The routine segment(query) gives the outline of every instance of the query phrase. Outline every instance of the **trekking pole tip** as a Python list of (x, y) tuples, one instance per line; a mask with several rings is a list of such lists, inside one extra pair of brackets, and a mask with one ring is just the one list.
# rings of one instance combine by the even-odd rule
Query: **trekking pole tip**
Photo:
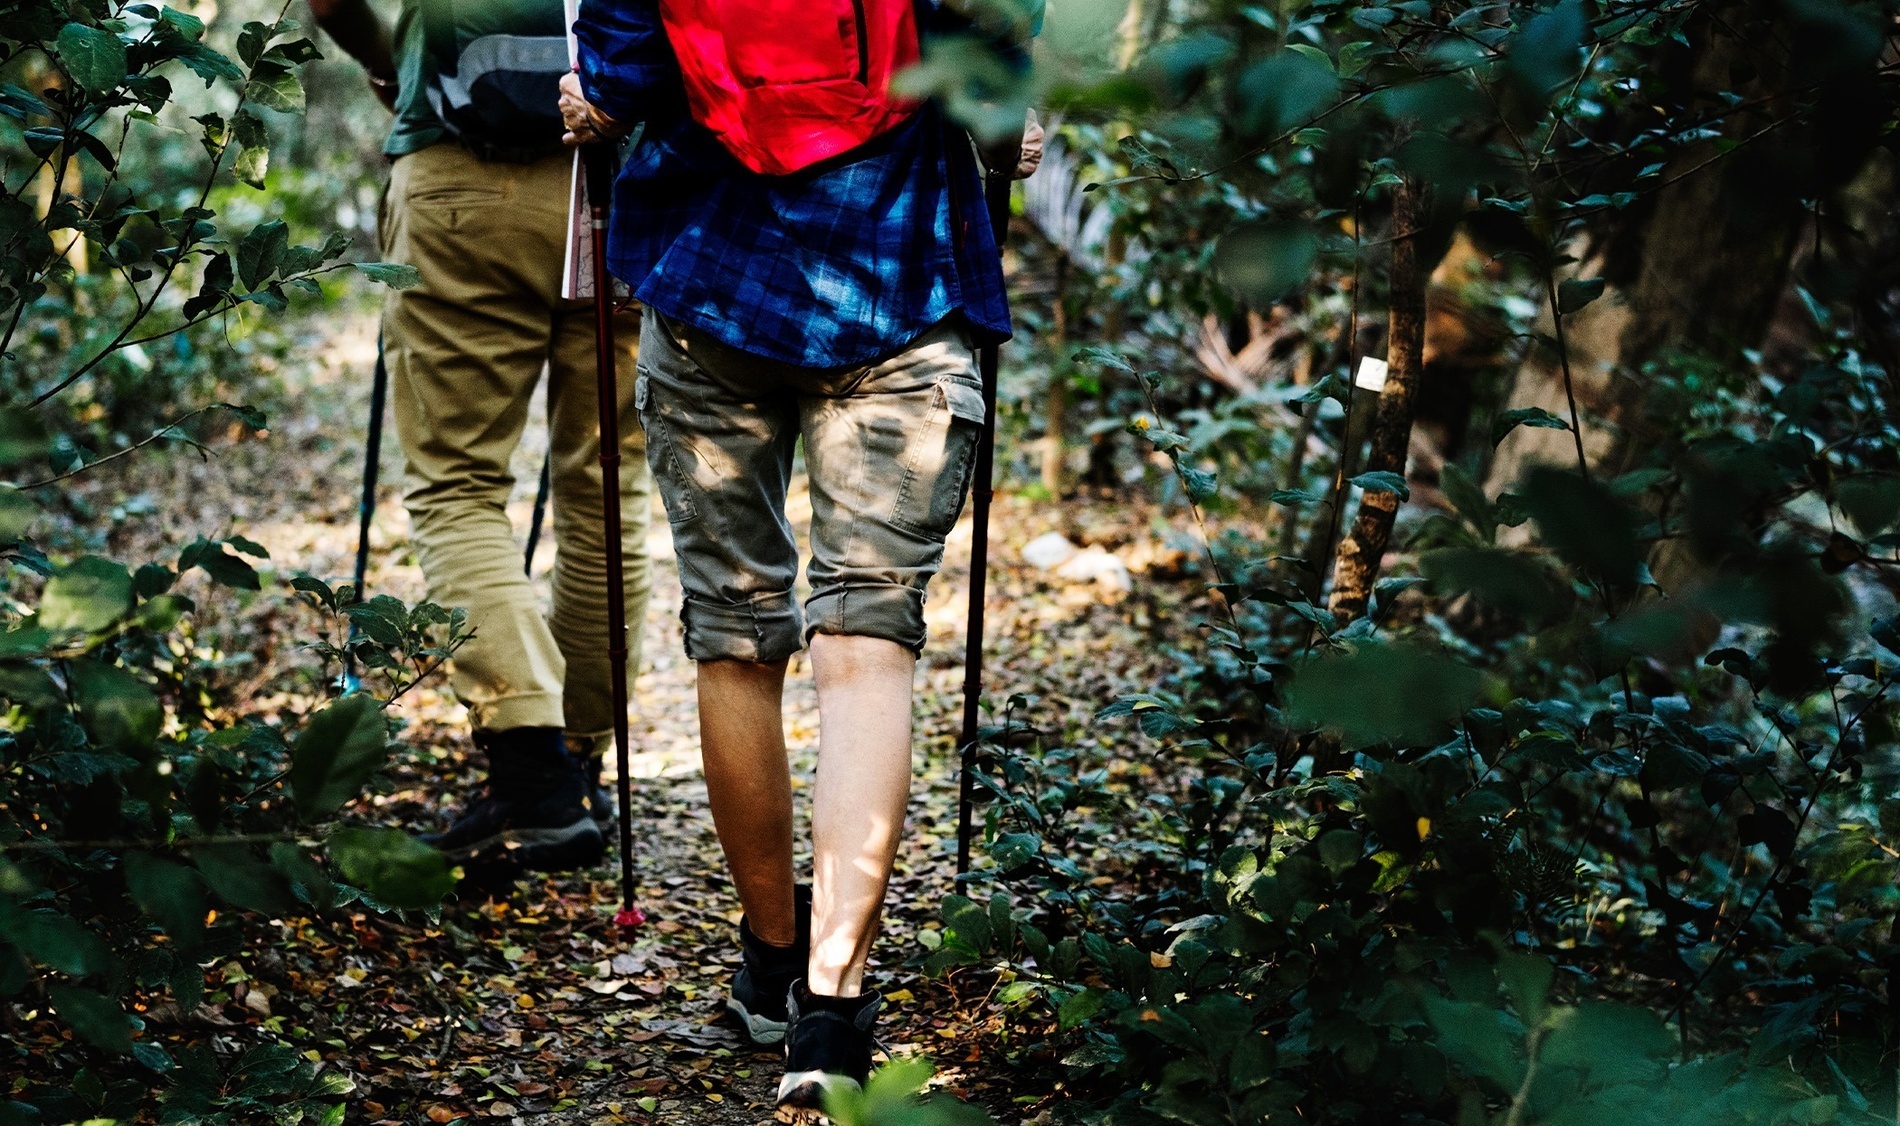
[(613, 923), (616, 929), (624, 935), (628, 934), (641, 928), (647, 921), (647, 915), (636, 906), (629, 906), (621, 909), (613, 916)]

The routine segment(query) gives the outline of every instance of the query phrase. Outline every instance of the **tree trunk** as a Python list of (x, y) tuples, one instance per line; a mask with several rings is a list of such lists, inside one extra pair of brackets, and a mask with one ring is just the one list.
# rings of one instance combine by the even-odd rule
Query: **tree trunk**
[[(1405, 474), (1413, 420), (1413, 400), (1423, 372), (1427, 276), (1419, 261), (1419, 230), (1426, 210), (1421, 205), (1422, 184), (1407, 176), (1394, 190), (1387, 380), (1372, 423), (1370, 448), (1365, 465), (1366, 471)], [(1400, 499), (1396, 492), (1366, 491), (1361, 498), (1352, 531), (1338, 550), (1330, 607), (1343, 621), (1364, 613), (1385, 552)]]
[[(1646, 209), (1631, 209), (1610, 229), (1597, 231), (1577, 273), (1606, 280), (1605, 294), (1583, 309), (1563, 317), (1586, 457), (1606, 478), (1625, 471), (1660, 435), (1648, 432), (1646, 364), (1680, 348), (1728, 361), (1761, 344), (1783, 291), (1804, 211), (1765, 170), (1777, 164), (1774, 147), (1784, 139), (1773, 133), (1719, 160), (1720, 145), (1749, 139), (1770, 123), (1788, 76), (1760, 48), (1786, 37), (1747, 19), (1743, 5), (1725, 12), (1741, 29), (1737, 35), (1722, 21), (1705, 20), (1692, 27), (1686, 59), (1660, 61), (1657, 68), (1682, 86), (1687, 110), (1707, 112), (1732, 96), (1764, 104), (1724, 120), (1722, 137), (1691, 146), (1671, 159), (1663, 178), (1680, 177), (1660, 190)], [(1573, 436), (1560, 431), (1519, 427), (1500, 446), (1488, 477), (1488, 492), (1508, 491), (1532, 464), (1576, 464)], [(1547, 347), (1534, 344), (1517, 371), (1506, 408), (1541, 407), (1569, 420), (1561, 360)], [(1546, 312), (1538, 331), (1547, 338), (1554, 328)]]

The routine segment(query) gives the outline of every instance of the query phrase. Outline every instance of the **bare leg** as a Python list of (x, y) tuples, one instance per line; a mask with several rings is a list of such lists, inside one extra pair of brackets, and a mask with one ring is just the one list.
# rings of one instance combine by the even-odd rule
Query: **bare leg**
[(761, 664), (735, 660), (700, 661), (697, 674), (703, 765), (715, 826), (750, 929), (762, 942), (791, 947), (797, 938), (793, 896), (791, 791), (781, 709), (786, 661)]
[(820, 751), (813, 810), (815, 872), (812, 947), (806, 987), (815, 994), (846, 997), (860, 995), (865, 962), (875, 935), (896, 849), (902, 832), (912, 776), (911, 701), (915, 656), (905, 647), (881, 638), (819, 634), (811, 639), (811, 652), (820, 705)]

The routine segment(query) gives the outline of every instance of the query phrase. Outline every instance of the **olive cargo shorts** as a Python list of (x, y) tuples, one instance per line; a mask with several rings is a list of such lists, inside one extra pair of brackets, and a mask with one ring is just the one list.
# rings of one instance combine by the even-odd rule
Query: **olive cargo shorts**
[[(483, 162), (447, 142), (396, 159), (384, 202), (381, 231), (384, 258), (416, 267), (420, 285), (388, 294), (383, 321), (385, 355), (392, 385), (392, 415), (406, 460), (405, 503), (411, 518), (413, 543), (434, 602), (466, 608), (476, 636), (455, 655), (451, 684), (479, 728), (562, 727), (574, 735), (598, 735), (612, 729), (593, 305), (559, 299), (566, 234), (571, 156), (559, 155), (522, 165)], [(515, 479), (509, 468), (545, 365), (548, 375), (553, 537), (556, 546), (551, 617), (522, 567), (522, 551), (505, 510)], [(631, 389), (638, 314), (616, 317), (620, 358), (621, 495), (631, 664), (637, 672), (648, 579), (645, 536), (651, 491)]]
[[(866, 367), (825, 370), (801, 368), (749, 355), (649, 310), (642, 331), (636, 399), (646, 428), (648, 460), (672, 526), (684, 596), (682, 616), (687, 654), (691, 659), (769, 662), (787, 658), (815, 633), (880, 637), (921, 652), (926, 636), (922, 602), (966, 495), (984, 408), (969, 335), (959, 322), (940, 323), (896, 356)], [(802, 615), (792, 596), (799, 555), (784, 509), (796, 444), (802, 437), (812, 505), (810, 594)]]

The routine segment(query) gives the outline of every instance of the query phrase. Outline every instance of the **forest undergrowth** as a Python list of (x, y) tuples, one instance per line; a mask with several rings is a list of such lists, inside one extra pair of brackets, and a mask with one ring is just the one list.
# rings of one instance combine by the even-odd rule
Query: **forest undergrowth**
[[(661, 521), (652, 538), (654, 592), (645, 625), (647, 662), (634, 686), (634, 809), (640, 901), (652, 921), (632, 937), (615, 932), (615, 864), (568, 877), (540, 877), (499, 866), (477, 869), (432, 918), (362, 908), (244, 919), (228, 953), (205, 964), (209, 988), (191, 1011), (163, 1001), (142, 1012), (146, 1039), (178, 1055), (201, 1047), (233, 1061), (205, 1102), (243, 1116), (245, 1082), (281, 1094), (283, 1072), (311, 1064), (311, 1084), (332, 1084), (350, 1122), (409, 1123), (489, 1119), (527, 1123), (756, 1123), (769, 1119), (778, 1052), (751, 1048), (719, 1014), (736, 958), (737, 906), (710, 823), (698, 758), (692, 665), (681, 652), (670, 544)], [(225, 614), (201, 613), (190, 638), (198, 660), (215, 670), (207, 687), (235, 711), (265, 723), (291, 720), (321, 704), (312, 615), (283, 581), (298, 571), (336, 579), (352, 567), (372, 343), (363, 324), (315, 319), (302, 327), (316, 364), (286, 363), (280, 408), (266, 431), (202, 453), (176, 449), (95, 473), (73, 494), (74, 513), (109, 515), (109, 551), (128, 558), (162, 555), (171, 543), (241, 531), (269, 552), (261, 589)], [(1104, 700), (1151, 682), (1157, 649), (1193, 639), (1178, 546), (1156, 537), (1153, 507), (1139, 500), (1062, 506), (1007, 500), (998, 511), (999, 557), (991, 577), (989, 681), (1082, 728)], [(1014, 1119), (1035, 1117), (1060, 1094), (1060, 1072), (1003, 1062), (999, 1044), (1010, 1037), (990, 974), (922, 975), (918, 930), (941, 928), (939, 906), (954, 885), (955, 759), (968, 530), (966, 517), (930, 603), (932, 644), (919, 670), (919, 780), (873, 974), (892, 1002), (884, 1041), (895, 1057), (932, 1059), (941, 1086)], [(342, 813), (346, 822), (433, 830), (480, 782), (463, 711), (436, 677), (418, 686), (396, 709), (402, 748), (384, 777)], [(95, 1111), (154, 1102), (88, 1063), (51, 1016), (19, 1028), (8, 1049), (16, 1096), (30, 1102), (48, 1087), (102, 1088)], [(1017, 559), (1021, 544), (1047, 530), (1116, 550), (1141, 542), (1156, 564), (1133, 597), (1051, 578)], [(398, 495), (399, 456), (387, 448), (367, 589), (415, 602), (425, 594)], [(818, 729), (808, 664), (796, 660), (788, 685), (787, 737), (801, 794), (809, 784)], [(538, 425), (524, 438), (512, 516), (525, 535), (535, 462), (546, 440)], [(1097, 736), (1106, 753), (1123, 735), (1105, 723)], [(545, 575), (553, 550), (544, 542), (536, 566)]]

